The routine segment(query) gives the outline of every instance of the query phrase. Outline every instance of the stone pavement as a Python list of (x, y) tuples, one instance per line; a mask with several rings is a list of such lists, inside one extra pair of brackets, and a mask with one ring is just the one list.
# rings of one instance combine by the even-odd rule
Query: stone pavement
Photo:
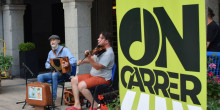
[[(24, 103), (16, 104), (16, 102), (20, 102), (25, 100), (26, 96), (26, 90), (25, 79), (17, 78), (13, 78), (15, 79), (1, 79), (1, 84), (0, 99), (0, 110), (29, 110), (34, 110), (33, 106), (26, 104), (26, 106), (22, 109)], [(57, 95), (57, 99), (55, 103), (56, 106), (55, 110), (66, 110), (64, 109), (70, 107), (68, 106), (63, 104), (61, 107), (61, 98), (62, 88), (60, 87), (58, 87)], [(84, 106), (83, 107), (83, 110), (86, 110), (89, 109)]]

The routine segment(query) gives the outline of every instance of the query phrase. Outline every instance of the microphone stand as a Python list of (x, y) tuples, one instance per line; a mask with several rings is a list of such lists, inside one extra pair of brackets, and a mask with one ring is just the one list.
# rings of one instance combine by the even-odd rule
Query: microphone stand
[[(30, 67), (27, 67), (23, 62), (22, 65), (23, 66), (26, 68), (24, 69), (29, 71), (29, 74), (30, 72), (32, 76), (35, 76), (33, 72), (28, 68)], [(16, 102), (16, 104), (23, 103), (24, 103), (23, 107), (22, 108), (23, 110), (27, 102), (26, 103), (26, 98), (24, 101), (20, 102)], [(25, 70), (25, 74), (26, 84), (26, 89), (27, 87), (27, 72)]]
[(53, 72), (52, 74), (53, 70), (54, 70), (59, 73), (62, 74), (49, 62), (47, 60), (47, 63), (49, 63), (51, 68), (51, 77), (52, 91), (52, 99), (51, 97), (52, 101), (51, 110), (54, 110), (55, 106), (54, 107), (53, 96), (53, 74), (52, 76)]

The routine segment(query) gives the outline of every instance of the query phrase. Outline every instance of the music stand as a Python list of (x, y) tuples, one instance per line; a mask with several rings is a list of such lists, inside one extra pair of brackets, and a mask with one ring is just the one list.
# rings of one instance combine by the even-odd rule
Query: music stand
[[(28, 68), (30, 67), (28, 67), (23, 63), (22, 62), (22, 66), (26, 67), (23, 69), (25, 69), (24, 73), (25, 72), (26, 86), (27, 89), (27, 71), (25, 70), (28, 70), (31, 75), (34, 76), (34, 73)], [(25, 100), (20, 102), (16, 102), (16, 104), (24, 103), (23, 107), (22, 108), (23, 110), (27, 102), (26, 103), (26, 98)]]
[(47, 63), (49, 63), (51, 68), (51, 78), (52, 92), (52, 99), (51, 97), (52, 102), (51, 109), (54, 110), (55, 106), (54, 107), (53, 96), (53, 75), (52, 74), (53, 70), (54, 70), (59, 73), (61, 74), (59, 70), (58, 70), (49, 62), (47, 60)]

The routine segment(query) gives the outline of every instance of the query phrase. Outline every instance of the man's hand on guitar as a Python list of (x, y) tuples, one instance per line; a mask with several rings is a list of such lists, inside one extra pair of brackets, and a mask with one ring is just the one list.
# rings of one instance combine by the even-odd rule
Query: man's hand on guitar
[(66, 67), (65, 68), (69, 66), (69, 63), (65, 61), (62, 62), (62, 67)]

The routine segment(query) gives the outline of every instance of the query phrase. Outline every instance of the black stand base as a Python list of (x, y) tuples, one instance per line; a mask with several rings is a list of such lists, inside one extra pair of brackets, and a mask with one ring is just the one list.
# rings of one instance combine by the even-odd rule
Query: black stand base
[(55, 106), (49, 106), (49, 110), (55, 110)]
[[(33, 72), (28, 68), (30, 67), (28, 67), (23, 63), (24, 68), (25, 66), (25, 72), (24, 70), (25, 74), (26, 87), (27, 89), (27, 69), (30, 73), (30, 75), (31, 73), (33, 77), (34, 76)], [(27, 102), (25, 98), (25, 100), (21, 102), (16, 102), (16, 104), (24, 103), (23, 107), (22, 108), (23, 110)]]
[(27, 102), (26, 103), (26, 98), (25, 101), (20, 102), (16, 102), (16, 104), (24, 103), (23, 107), (22, 108), (23, 110)]

